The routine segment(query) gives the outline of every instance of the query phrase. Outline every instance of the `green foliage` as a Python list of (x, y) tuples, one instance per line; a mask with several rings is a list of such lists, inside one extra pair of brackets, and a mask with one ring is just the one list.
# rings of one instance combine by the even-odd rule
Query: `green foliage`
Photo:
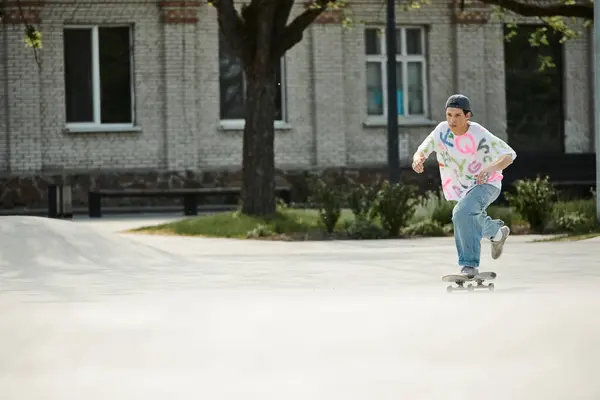
[(259, 224), (252, 230), (247, 232), (246, 237), (249, 238), (271, 237), (274, 233), (268, 225), (264, 224)]
[(447, 201), (444, 197), (443, 192), (440, 190), (437, 194), (437, 204), (433, 211), (431, 215), (432, 220), (437, 222), (442, 225), (442, 226), (452, 222), (452, 216), (453, 210), (457, 202), (455, 201)]
[(357, 220), (372, 220), (374, 217), (374, 213), (373, 206), (377, 198), (379, 188), (375, 185), (368, 186), (363, 184), (355, 185), (349, 188), (347, 198), (348, 205)]
[(406, 185), (401, 183), (393, 184), (385, 180), (378, 192), (377, 198), (374, 204), (374, 212), (379, 217), (382, 227), (385, 229), (389, 236), (394, 237), (398, 236), (400, 229), (406, 226), (415, 213), (416, 208), (419, 202), (415, 186)]
[(322, 179), (313, 179), (311, 186), (311, 195), (309, 199), (310, 205), (318, 210), (320, 220), (328, 233), (332, 233), (340, 217), (343, 200), (343, 192), (341, 191), (339, 186), (333, 186), (327, 185)]
[(454, 233), (454, 227), (453, 223), (450, 223), (443, 226), (443, 231), (444, 229), (445, 234), (449, 235), (453, 235)]
[(438, 222), (443, 226), (452, 222), (452, 211), (456, 204), (456, 201), (447, 201), (441, 189), (436, 191), (431, 190), (427, 191), (421, 199), (420, 206), (416, 213), (419, 219), (431, 219)]
[(27, 46), (36, 49), (42, 48), (42, 35), (40, 31), (32, 25), (27, 24), (25, 27), (25, 42)]
[(516, 193), (506, 193), (505, 196), (513, 208), (529, 223), (530, 227), (534, 232), (539, 233), (543, 232), (551, 216), (553, 201), (556, 195), (556, 191), (550, 182), (548, 177), (542, 179), (538, 177), (534, 180), (518, 180), (515, 185)]
[(278, 198), (276, 200), (276, 212), (278, 213), (282, 213), (289, 209), (289, 205), (282, 200), (284, 199)]
[[(539, 47), (549, 45), (548, 34), (556, 34), (560, 35), (559, 43), (563, 43), (569, 40), (578, 38), (583, 33), (575, 29), (567, 23), (568, 18), (561, 16), (553, 16), (551, 17), (538, 17), (543, 24), (538, 27), (534, 32), (530, 34), (529, 41), (532, 47)], [(509, 31), (505, 36), (505, 40), (509, 41), (517, 35), (517, 27), (520, 16), (498, 5), (492, 5), (492, 17), (500, 21), (504, 21)], [(538, 69), (542, 71), (556, 66), (551, 56), (539, 54), (539, 64)], [(564, 0), (566, 5), (575, 4), (575, 0)], [(586, 28), (590, 21), (586, 21), (583, 28)], [(573, 23), (577, 23), (573, 18)]]
[(447, 229), (444, 229), (444, 226), (437, 221), (428, 218), (409, 225), (402, 229), (402, 235), (408, 237), (422, 236), (427, 237), (434, 237), (445, 236), (448, 234)]
[(372, 221), (365, 218), (360, 218), (346, 224), (345, 229), (349, 239), (355, 239), (364, 240), (369, 239), (384, 239), (388, 237), (388, 233), (381, 227)]
[(596, 213), (596, 208), (595, 199), (589, 199), (587, 200), (578, 200), (567, 202), (557, 202), (554, 206), (552, 212), (552, 221), (554, 228), (562, 232), (566, 232), (580, 234), (589, 233), (595, 230), (597, 226)]
[(487, 208), (487, 213), (491, 218), (495, 219), (499, 219), (503, 221), (505, 225), (512, 229), (516, 218), (511, 208), (507, 207), (495, 206), (493, 205)]

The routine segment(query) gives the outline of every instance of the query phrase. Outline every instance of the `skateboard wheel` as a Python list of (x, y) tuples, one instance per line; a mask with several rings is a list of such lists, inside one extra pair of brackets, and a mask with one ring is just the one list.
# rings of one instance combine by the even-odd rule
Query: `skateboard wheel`
[(474, 289), (473, 285), (469, 284), (467, 288), (469, 291), (474, 291)]
[(489, 291), (494, 291), (495, 288), (493, 283), (490, 283), (488, 286)]

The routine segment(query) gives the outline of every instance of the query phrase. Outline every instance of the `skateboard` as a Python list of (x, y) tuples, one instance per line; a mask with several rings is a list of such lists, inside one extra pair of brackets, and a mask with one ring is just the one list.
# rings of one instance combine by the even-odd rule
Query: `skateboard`
[[(457, 287), (450, 285), (447, 288), (447, 292), (450, 293), (453, 291), (460, 291), (464, 290), (473, 291), (476, 289), (481, 289), (486, 288), (490, 291), (493, 291), (495, 288), (493, 282), (486, 285), (483, 284), (484, 281), (494, 280), (497, 275), (495, 272), (483, 272), (477, 275), (467, 275), (469, 276), (454, 274), (446, 275), (442, 277), (442, 281), (455, 283)], [(472, 282), (473, 280), (477, 285), (469, 284), (465, 287), (465, 282)]]

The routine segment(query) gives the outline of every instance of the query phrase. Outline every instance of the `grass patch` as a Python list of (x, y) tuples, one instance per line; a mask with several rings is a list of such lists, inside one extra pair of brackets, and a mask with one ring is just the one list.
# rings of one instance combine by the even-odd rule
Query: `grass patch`
[[(194, 217), (163, 224), (133, 229), (127, 232), (139, 233), (169, 235), (238, 238), (247, 238), (251, 231), (254, 237), (276, 237), (283, 238), (287, 237), (312, 236), (321, 234), (324, 229), (320, 222), (317, 210), (293, 209), (285, 209), (267, 218), (252, 217), (237, 212), (225, 212), (202, 216)], [(336, 227), (336, 231), (341, 230), (346, 223), (353, 221), (351, 210), (342, 210), (339, 222)]]
[[(381, 239), (389, 237), (378, 218), (372, 221), (355, 221), (353, 213), (350, 209), (342, 209), (340, 217), (332, 234), (328, 234), (320, 220), (318, 211), (314, 209), (297, 209), (282, 207), (275, 214), (267, 218), (254, 217), (243, 215), (239, 211), (218, 213), (187, 218), (163, 224), (132, 229), (127, 232), (155, 235), (195, 236), (223, 238), (285, 240), (366, 239)], [(407, 225), (402, 227), (398, 237), (415, 237), (452, 236), (452, 223), (445, 223), (448, 218), (433, 219), (434, 210), (439, 209), (439, 204), (426, 204), (420, 206)], [(510, 207), (494, 205), (487, 209), (491, 218), (500, 218), (511, 227), (511, 235), (531, 234), (527, 221)], [(534, 242), (555, 242), (584, 240), (600, 236), (600, 227), (585, 230), (570, 231), (563, 229), (554, 229), (547, 231), (556, 235), (536, 240)], [(437, 214), (446, 215), (448, 210), (443, 210)], [(577, 210), (576, 206), (568, 205), (568, 207)], [(443, 208), (449, 206), (444, 203)]]
[(568, 234), (558, 235), (550, 238), (540, 239), (535, 240), (532, 242), (562, 242), (577, 241), (589, 239), (597, 237), (600, 237), (600, 231), (596, 232), (581, 234)]

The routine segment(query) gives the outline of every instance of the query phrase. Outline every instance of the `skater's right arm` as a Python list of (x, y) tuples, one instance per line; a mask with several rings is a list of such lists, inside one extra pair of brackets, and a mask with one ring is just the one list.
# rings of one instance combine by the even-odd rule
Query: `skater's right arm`
[(418, 173), (422, 173), (424, 169), (424, 163), (425, 161), (433, 151), (435, 147), (435, 134), (437, 126), (424, 140), (418, 147), (413, 157), (413, 161), (412, 166), (414, 171)]

